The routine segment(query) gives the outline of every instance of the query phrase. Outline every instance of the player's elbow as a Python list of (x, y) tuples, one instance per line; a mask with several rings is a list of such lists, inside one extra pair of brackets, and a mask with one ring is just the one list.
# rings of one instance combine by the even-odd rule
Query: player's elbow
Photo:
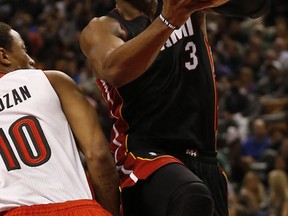
[(88, 24), (88, 25), (84, 27), (79, 36), (79, 44), (81, 49), (85, 56), (90, 55), (91, 49), (93, 49), (94, 45), (97, 44), (97, 36), (95, 33), (99, 27), (97, 27), (98, 22), (99, 24), (98, 18), (93, 18)]
[[(126, 75), (127, 69), (125, 66), (121, 66), (121, 64), (106, 63), (108, 64), (103, 64), (102, 68), (101, 77), (107, 82), (111, 85), (116, 88), (120, 87), (124, 85), (129, 81), (126, 80), (130, 77)], [(124, 73), (125, 71), (125, 75)]]
[(111, 153), (107, 145), (102, 147), (94, 148), (95, 149), (88, 150), (84, 153), (86, 162), (88, 164), (93, 164), (95, 163), (100, 164), (107, 163), (107, 161), (109, 161), (113, 160)]
[(87, 28), (89, 27), (85, 27), (80, 34), (79, 38), (79, 42), (80, 48), (84, 55), (87, 56), (87, 54), (88, 54), (91, 47), (91, 46), (90, 42), (91, 43), (89, 39), (90, 35), (89, 37), (90, 33), (88, 29)]

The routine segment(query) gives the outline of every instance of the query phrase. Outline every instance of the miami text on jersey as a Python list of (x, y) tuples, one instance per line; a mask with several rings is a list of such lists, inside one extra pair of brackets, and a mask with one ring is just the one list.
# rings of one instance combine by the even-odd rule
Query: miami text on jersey
[(166, 42), (166, 44), (162, 47), (161, 51), (165, 50), (165, 49), (170, 47), (175, 44), (183, 38), (194, 35), (194, 32), (191, 18), (189, 18), (184, 25), (180, 26), (182, 27), (178, 29), (173, 31), (169, 38)]
[(27, 87), (28, 86), (23, 86), (16, 89), (14, 89), (2, 96), (0, 96), (0, 112), (1, 112), (6, 109), (8, 109), (17, 105), (25, 101), (30, 98), (31, 98), (31, 95)]

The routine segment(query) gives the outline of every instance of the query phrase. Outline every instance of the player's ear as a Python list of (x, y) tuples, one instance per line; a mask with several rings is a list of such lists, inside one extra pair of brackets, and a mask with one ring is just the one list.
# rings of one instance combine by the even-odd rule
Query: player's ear
[(11, 63), (9, 59), (8, 53), (7, 52), (4, 48), (0, 47), (0, 63), (5, 66), (9, 66)]

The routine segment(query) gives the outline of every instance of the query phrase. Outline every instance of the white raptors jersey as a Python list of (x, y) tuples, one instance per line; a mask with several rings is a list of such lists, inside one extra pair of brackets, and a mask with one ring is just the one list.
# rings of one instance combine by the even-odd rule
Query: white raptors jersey
[(5, 211), (17, 206), (48, 203), (79, 199), (91, 199), (92, 195), (87, 180), (72, 133), (65, 116), (61, 111), (61, 105), (56, 93), (42, 70), (18, 70), (7, 74), (0, 79), (0, 212)]

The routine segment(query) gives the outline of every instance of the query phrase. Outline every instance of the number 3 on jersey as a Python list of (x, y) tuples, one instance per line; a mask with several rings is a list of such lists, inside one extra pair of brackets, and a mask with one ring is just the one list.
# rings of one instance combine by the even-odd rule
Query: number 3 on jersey
[[(49, 160), (51, 156), (51, 150), (45, 137), (42, 129), (38, 121), (35, 117), (31, 116), (26, 116), (17, 120), (10, 126), (9, 130), (9, 134), (13, 142), (19, 156), (22, 162), (28, 166), (32, 167), (39, 166), (43, 164)], [(17, 169), (21, 168), (14, 151), (5, 134), (3, 129), (0, 127), (0, 154), (2, 157), (8, 171)], [(34, 152), (31, 147), (33, 146)]]
[(196, 55), (196, 46), (194, 42), (191, 41), (187, 43), (185, 47), (185, 51), (188, 52), (189, 52), (189, 61), (185, 62), (185, 66), (190, 72), (190, 70), (194, 70), (197, 67), (198, 63), (198, 59)]

